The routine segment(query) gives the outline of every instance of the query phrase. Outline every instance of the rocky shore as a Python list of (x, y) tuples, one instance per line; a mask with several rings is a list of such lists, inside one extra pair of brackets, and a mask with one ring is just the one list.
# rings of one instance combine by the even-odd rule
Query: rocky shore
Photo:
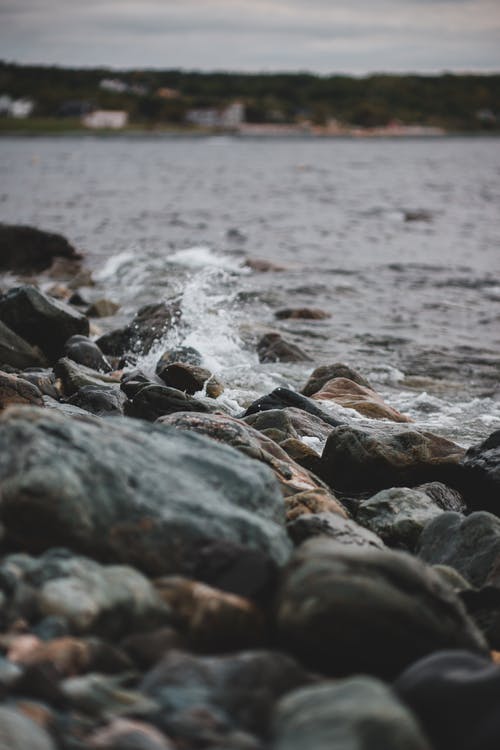
[[(492, 750), (500, 746), (500, 485), (500, 430), (467, 450), (437, 435), (416, 429), (409, 418), (386, 403), (365, 376), (343, 363), (311, 363), (311, 376), (300, 392), (280, 387), (231, 414), (221, 397), (225, 386), (207, 369), (198, 350), (184, 345), (158, 355), (154, 375), (137, 366), (170, 329), (183, 327), (178, 301), (152, 301), (123, 326), (98, 335), (93, 322), (98, 315), (110, 320), (116, 308), (108, 299), (86, 300), (81, 288), (89, 278), (77, 253), (60, 237), (22, 228), (0, 226), (0, 270), (6, 276), (0, 300), (0, 523), (1, 527), (0, 750), (199, 750), (449, 750)], [(266, 333), (255, 343), (260, 362), (308, 361), (306, 354), (278, 333)], [(321, 310), (290, 309), (280, 318), (320, 318)], [(365, 416), (363, 424), (347, 418), (345, 406)], [(40, 273), (52, 282), (41, 292)]]

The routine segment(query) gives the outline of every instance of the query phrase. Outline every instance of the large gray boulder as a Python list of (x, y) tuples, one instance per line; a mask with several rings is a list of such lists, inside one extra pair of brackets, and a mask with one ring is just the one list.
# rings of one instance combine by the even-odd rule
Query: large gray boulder
[(329, 682), (298, 689), (286, 695), (276, 706), (274, 729), (275, 739), (272, 750), (303, 750), (309, 748), (316, 750), (403, 750), (431, 750), (430, 745), (413, 715), (398, 699), (386, 685), (375, 679), (367, 677), (354, 677), (333, 683)]
[(296, 550), (286, 572), (276, 607), (277, 626), (282, 642), (292, 652), (313, 668), (326, 674), (337, 675), (368, 673), (390, 679), (419, 657), (441, 648), (467, 648), (481, 652), (486, 645), (481, 635), (467, 615), (461, 602), (451, 588), (430, 568), (408, 554), (340, 544), (325, 538), (317, 538), (304, 543)]
[(284, 504), (278, 485), (270, 469), (232, 449), (195, 434), (117, 417), (107, 420), (84, 419), (76, 421), (42, 409), (19, 407), (5, 412), (0, 422), (0, 481), (2, 485), (0, 516), (8, 543), (30, 551), (41, 551), (54, 546), (65, 546), (102, 561), (126, 563), (150, 574), (182, 573), (195, 578), (203, 572), (202, 560), (207, 547), (226, 545), (226, 555), (236, 563), (244, 550), (258, 552), (280, 564), (287, 560), (290, 544), (284, 529)]

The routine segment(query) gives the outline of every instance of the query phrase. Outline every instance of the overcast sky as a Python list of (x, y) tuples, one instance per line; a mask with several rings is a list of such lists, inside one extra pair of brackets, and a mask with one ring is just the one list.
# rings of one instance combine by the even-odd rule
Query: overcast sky
[(324, 73), (337, 72), (360, 74), (376, 71), (397, 72), (500, 71), (500, 0), (0, 0), (0, 59), (26, 63), (44, 63), (79, 66), (150, 67), (213, 70), (306, 70)]

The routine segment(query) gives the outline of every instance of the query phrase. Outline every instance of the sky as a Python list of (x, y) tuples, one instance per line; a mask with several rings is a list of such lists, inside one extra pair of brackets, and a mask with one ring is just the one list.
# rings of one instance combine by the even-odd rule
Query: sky
[(38, 63), (71, 66), (105, 66), (113, 68), (180, 68), (192, 70), (266, 71), (302, 71), (364, 75), (371, 72), (500, 72), (500, 0), (0, 0), (0, 59), (22, 63)]

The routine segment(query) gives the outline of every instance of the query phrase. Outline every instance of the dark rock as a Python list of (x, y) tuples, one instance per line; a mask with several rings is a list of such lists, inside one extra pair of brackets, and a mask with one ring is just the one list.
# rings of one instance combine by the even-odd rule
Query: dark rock
[(271, 393), (256, 400), (248, 407), (242, 416), (244, 417), (264, 411), (294, 407), (302, 410), (313, 416), (317, 417), (327, 424), (333, 427), (338, 427), (343, 423), (338, 420), (333, 418), (326, 412), (320, 409), (312, 400), (289, 389), (280, 387), (275, 389)]
[(329, 682), (299, 689), (288, 694), (277, 705), (274, 722), (274, 750), (303, 750), (308, 747), (317, 750), (407, 750), (432, 750), (412, 713), (403, 705), (389, 688), (381, 682), (369, 677), (352, 677), (335, 683)]
[(155, 580), (155, 586), (161, 598), (171, 611), (175, 622), (191, 648), (208, 653), (225, 652), (253, 647), (261, 645), (264, 637), (264, 623), (262, 614), (252, 602), (242, 597), (227, 593), (195, 581), (179, 577), (168, 577)]
[(87, 336), (73, 336), (65, 343), (64, 350), (64, 355), (73, 361), (89, 368), (100, 372), (107, 373), (111, 371), (112, 367), (95, 342), (91, 341)]
[(388, 546), (411, 551), (415, 550), (420, 536), (426, 524), (444, 512), (426, 493), (407, 488), (401, 487), (384, 490), (365, 500), (361, 500), (357, 508), (356, 521), (379, 536)]
[(121, 356), (129, 351), (139, 354), (147, 354), (156, 342), (160, 340), (165, 334), (179, 323), (181, 315), (181, 310), (178, 301), (172, 301), (148, 305), (140, 309), (130, 324), (122, 328), (103, 335), (97, 340), (97, 344), (106, 355)]
[(182, 648), (183, 644), (182, 636), (172, 627), (165, 627), (154, 630), (142, 632), (127, 636), (119, 645), (141, 670), (145, 670), (149, 669), (158, 663), (163, 656), (170, 650)]
[(257, 344), (257, 351), (260, 363), (283, 362), (300, 362), (309, 361), (310, 357), (296, 345), (282, 338), (281, 334), (275, 332), (271, 332), (264, 335)]
[(56, 385), (56, 379), (52, 370), (46, 369), (36, 369), (32, 369), (24, 370), (21, 375), (21, 378), (29, 382), (33, 385), (37, 387), (44, 396), (48, 396), (54, 399), (59, 399), (59, 394)]
[(440, 482), (432, 482), (420, 485), (414, 489), (427, 494), (443, 511), (453, 511), (461, 513), (465, 513), (466, 507), (464, 500), (461, 494), (458, 490), (451, 488)]
[(277, 603), (277, 624), (282, 643), (305, 663), (323, 673), (337, 676), (355, 673), (369, 673), (385, 678), (392, 678), (415, 660), (435, 650), (446, 648), (467, 648), (480, 652), (485, 652), (485, 642), (456, 595), (432, 569), (407, 554), (338, 544), (330, 539), (318, 538), (304, 543), (295, 552), (287, 571)]
[(218, 720), (219, 728), (225, 730), (242, 729), (261, 736), (267, 733), (274, 703), (285, 693), (308, 682), (310, 678), (292, 658), (278, 652), (266, 651), (248, 651), (232, 655), (213, 657), (200, 657), (180, 652), (170, 652), (145, 678), (140, 689), (160, 704), (161, 712), (157, 718), (161, 728), (175, 739), (176, 718), (191, 709), (203, 709)]
[(242, 420), (279, 444), (285, 443), (290, 439), (300, 439), (304, 437), (316, 439), (320, 443), (326, 440), (333, 427), (319, 417), (305, 411), (301, 408), (291, 407), (284, 407), (280, 409), (271, 409), (250, 414)]
[(72, 307), (54, 299), (48, 297), (33, 287), (27, 286), (21, 286), (10, 290), (0, 298), (0, 320), (31, 344), (40, 348), (50, 361), (54, 361), (61, 355), (65, 342), (72, 336), (76, 334), (89, 335), (89, 324), (87, 319)]
[(30, 367), (42, 367), (46, 364), (46, 360), (40, 349), (32, 346), (25, 340), (19, 336), (6, 325), (0, 321), (0, 365), (8, 365), (15, 368), (24, 369)]
[(212, 398), (216, 398), (221, 395), (224, 389), (210, 371), (201, 367), (189, 364), (179, 362), (175, 362), (156, 369), (157, 374), (166, 385), (184, 392), (191, 395), (199, 391), (205, 390), (207, 395)]
[(500, 430), (497, 430), (481, 443), (468, 449), (462, 464), (463, 471), (460, 488), (463, 492), (468, 507), (472, 510), (485, 510), (500, 516)]
[(75, 362), (67, 357), (63, 357), (55, 364), (54, 368), (55, 376), (61, 380), (65, 396), (70, 396), (87, 386), (101, 386), (106, 385), (114, 387), (119, 391), (119, 383), (114, 376), (97, 371), (83, 365)]
[(284, 529), (284, 512), (282, 496), (273, 473), (260, 463), (204, 437), (161, 426), (123, 419), (75, 421), (38, 409), (23, 407), (9, 410), (0, 421), (0, 480), (3, 484), (0, 518), (5, 528), (5, 541), (31, 551), (39, 551), (55, 546), (64, 545), (100, 560), (126, 563), (152, 574), (183, 574), (189, 576), (199, 563), (204, 547), (215, 542), (227, 542), (263, 552), (280, 564), (288, 558), (289, 546)]
[(500, 716), (498, 710), (498, 696), (500, 692), (500, 668), (485, 657), (465, 651), (454, 650), (432, 654), (411, 665), (396, 681), (394, 687), (399, 696), (413, 711), (436, 750), (496, 750), (500, 745)]
[(348, 493), (364, 493), (399, 486), (413, 486), (425, 482), (440, 481), (453, 484), (459, 472), (458, 464), (463, 455), (463, 449), (446, 439), (426, 432), (407, 431), (376, 435), (347, 426), (340, 426), (331, 432), (324, 449), (318, 474), (335, 490)]
[(47, 409), (57, 412), (68, 417), (77, 419), (86, 418), (93, 419), (89, 412), (77, 406), (64, 402), (56, 400), (48, 396), (43, 396), (44, 404)]
[(324, 365), (317, 368), (313, 371), (301, 392), (304, 395), (309, 397), (320, 391), (327, 382), (335, 378), (346, 378), (366, 388), (371, 388), (370, 383), (356, 371), (342, 363), (335, 363), (331, 365)]
[(0, 411), (5, 410), (8, 406), (16, 404), (21, 405), (32, 405), (42, 407), (44, 406), (42, 394), (36, 386), (20, 377), (0, 371)]
[(420, 538), (418, 555), (425, 561), (432, 564), (443, 564), (453, 567), (474, 586), (492, 585), (500, 588), (500, 519), (488, 512), (476, 512), (467, 517), (453, 512), (446, 512), (437, 517), (426, 526)]
[(154, 727), (147, 723), (123, 718), (115, 718), (108, 724), (102, 727), (86, 738), (87, 747), (93, 750), (175, 750), (175, 745)]
[(113, 386), (97, 385), (88, 385), (82, 387), (74, 394), (69, 398), (68, 403), (76, 406), (98, 416), (124, 415), (125, 394), (120, 390)]
[(412, 420), (391, 407), (372, 389), (358, 384), (346, 378), (337, 377), (326, 382), (319, 391), (313, 394), (312, 398), (320, 401), (325, 400), (334, 402), (345, 408), (353, 409), (366, 417), (376, 419), (387, 419), (396, 422), (411, 422)]
[(74, 291), (68, 299), (68, 303), (80, 307), (88, 307), (89, 303), (87, 299), (83, 296), (79, 290)]
[(126, 715), (136, 717), (153, 715), (158, 709), (157, 704), (139, 692), (129, 689), (127, 684), (137, 676), (133, 673), (127, 673), (117, 676), (107, 676), (95, 673), (66, 679), (60, 683), (61, 690), (68, 703), (75, 711), (83, 713), (100, 720), (114, 716)]
[(287, 524), (287, 530), (294, 543), (298, 545), (311, 538), (319, 536), (327, 536), (339, 543), (364, 547), (373, 547), (379, 549), (384, 549), (385, 545), (376, 534), (351, 520), (334, 513), (320, 513), (316, 514), (304, 514)]
[(55, 750), (55, 745), (47, 732), (25, 716), (20, 712), (6, 706), (0, 706), (0, 750)]
[(175, 362), (180, 362), (197, 366), (201, 366), (202, 362), (202, 356), (199, 351), (192, 347), (186, 346), (182, 346), (166, 351), (158, 361), (156, 367), (156, 372), (159, 376), (162, 369), (168, 365), (172, 364)]
[(145, 384), (142, 388), (138, 389), (133, 397), (125, 404), (125, 412), (128, 416), (149, 421), (155, 421), (161, 417), (179, 412), (194, 412), (207, 413), (216, 409), (216, 405), (210, 405), (205, 401), (193, 397), (174, 388), (153, 384)]
[(280, 320), (287, 319), (319, 320), (323, 320), (331, 317), (331, 315), (325, 311), (317, 308), (284, 308), (275, 312), (275, 317)]
[(62, 235), (43, 231), (29, 226), (0, 224), (0, 267), (2, 271), (8, 270), (23, 273), (35, 273), (46, 270), (50, 267), (56, 257), (68, 259), (72, 261), (80, 261), (82, 257)]
[(158, 383), (154, 382), (145, 374), (139, 370), (135, 370), (131, 372), (124, 373), (121, 380), (120, 387), (127, 397), (127, 398), (131, 399), (146, 385), (158, 385)]
[(120, 309), (120, 305), (110, 300), (103, 298), (104, 299), (99, 299), (90, 304), (85, 313), (88, 317), (95, 318), (103, 318), (113, 316)]

